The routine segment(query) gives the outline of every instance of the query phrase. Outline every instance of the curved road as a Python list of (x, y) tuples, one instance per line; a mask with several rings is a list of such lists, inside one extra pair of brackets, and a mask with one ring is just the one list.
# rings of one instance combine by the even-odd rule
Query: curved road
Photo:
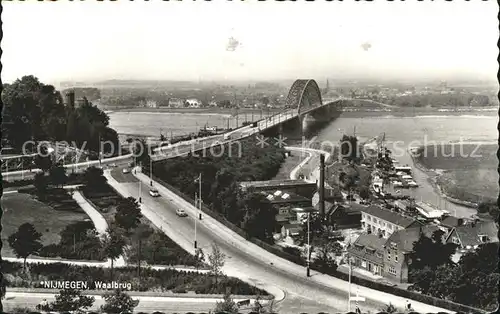
[[(305, 268), (278, 257), (247, 241), (207, 215), (203, 215), (203, 220), (197, 220), (197, 237), (198, 245), (208, 254), (211, 250), (211, 243), (216, 242), (227, 257), (224, 271), (227, 275), (237, 277), (277, 295), (286, 292), (286, 298), (280, 303), (281, 311), (287, 308), (300, 308), (301, 304), (317, 305), (310, 310), (319, 311), (342, 312), (347, 310), (348, 282), (312, 271), (312, 275), (309, 279), (305, 275)], [(117, 169), (104, 172), (109, 182), (122, 195), (127, 196), (138, 197), (140, 184), (142, 202), (141, 206), (143, 214), (160, 228), (171, 238), (189, 252), (194, 253), (194, 240), (195, 220), (197, 216), (196, 208), (164, 187), (154, 182), (154, 186), (159, 190), (161, 197), (155, 198), (151, 197), (147, 194), (150, 179), (141, 173), (136, 174), (141, 183), (131, 174), (124, 175)], [(400, 309), (404, 308), (406, 299), (363, 287), (352, 285), (353, 294), (359, 290), (359, 295), (365, 297), (367, 301), (360, 304), (361, 311), (379, 311), (382, 306), (390, 302)], [(412, 301), (413, 308), (419, 312), (451, 312), (443, 309)], [(179, 217), (175, 214), (175, 210), (180, 207), (184, 208), (189, 217)]]

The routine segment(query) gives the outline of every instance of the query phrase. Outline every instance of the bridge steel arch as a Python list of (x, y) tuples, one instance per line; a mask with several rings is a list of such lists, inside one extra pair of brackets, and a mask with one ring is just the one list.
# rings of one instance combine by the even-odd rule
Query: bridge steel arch
[(323, 105), (321, 94), (319, 87), (315, 80), (311, 79), (297, 79), (293, 84), (289, 92), (286, 100), (286, 104), (292, 108), (298, 109), (298, 114), (309, 109), (315, 108)]

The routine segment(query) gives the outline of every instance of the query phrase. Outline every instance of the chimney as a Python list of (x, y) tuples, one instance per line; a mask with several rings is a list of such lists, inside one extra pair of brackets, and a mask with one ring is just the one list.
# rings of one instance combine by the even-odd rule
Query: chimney
[(74, 108), (75, 104), (75, 95), (74, 91), (70, 91), (68, 92), (67, 92), (65, 96), (66, 96), (66, 106), (68, 106), (72, 108)]
[(325, 214), (325, 190), (324, 186), (325, 176), (325, 159), (323, 154), (321, 154), (320, 157), (320, 168), (319, 197), (319, 202), (320, 216), (324, 218)]

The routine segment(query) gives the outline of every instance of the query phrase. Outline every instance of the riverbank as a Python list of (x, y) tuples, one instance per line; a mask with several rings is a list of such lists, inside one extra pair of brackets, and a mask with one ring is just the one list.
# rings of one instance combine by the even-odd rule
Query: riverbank
[[(453, 108), (410, 108), (396, 107), (376, 109), (359, 108), (346, 106), (341, 115), (348, 117), (367, 117), (392, 116), (413, 117), (421, 115), (457, 116), (464, 115), (497, 115), (497, 107), (485, 107), (471, 108), (467, 107)], [(151, 108), (139, 107), (137, 108), (110, 108), (102, 109), (109, 113), (120, 112), (143, 113), (161, 113), (184, 114), (184, 113), (195, 114), (234, 115), (237, 110), (229, 108), (219, 108), (215, 107), (205, 108)], [(237, 114), (253, 113), (260, 117), (261, 111), (263, 116), (270, 114), (281, 112), (283, 109), (275, 108), (268, 109), (248, 108), (239, 108)]]
[(443, 198), (455, 204), (468, 207), (470, 208), (477, 209), (478, 205), (477, 203), (467, 201), (456, 198), (450, 195), (446, 194), (442, 186), (439, 182), (439, 178), (444, 175), (445, 172), (441, 169), (430, 169), (426, 167), (420, 162), (419, 158), (411, 154), (412, 159), (415, 167), (417, 168), (428, 176), (427, 180), (432, 186), (437, 193)]
[(266, 109), (244, 108), (240, 108), (236, 111), (235, 109), (227, 108), (218, 108), (214, 107), (208, 108), (150, 108), (140, 107), (138, 108), (112, 108), (104, 109), (107, 113), (120, 112), (148, 113), (164, 113), (185, 114), (183, 113), (197, 114), (234, 115), (237, 113), (239, 114), (252, 113), (256, 114), (260, 116), (261, 111), (263, 116), (266, 116), (268, 112), (271, 114), (283, 111), (279, 109)]

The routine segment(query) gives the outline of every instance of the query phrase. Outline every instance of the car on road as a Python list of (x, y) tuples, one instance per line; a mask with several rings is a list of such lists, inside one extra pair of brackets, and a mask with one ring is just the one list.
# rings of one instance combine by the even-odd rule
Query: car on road
[(117, 167), (116, 163), (112, 163), (108, 166), (113, 167)]
[(124, 174), (130, 173), (130, 170), (128, 168), (124, 168), (122, 171), (123, 175)]
[(187, 215), (187, 214), (184, 209), (180, 208), (177, 208), (176, 210), (176, 214), (181, 217), (186, 217)]
[(160, 195), (157, 189), (150, 189), (149, 194), (154, 197), (159, 197)]

